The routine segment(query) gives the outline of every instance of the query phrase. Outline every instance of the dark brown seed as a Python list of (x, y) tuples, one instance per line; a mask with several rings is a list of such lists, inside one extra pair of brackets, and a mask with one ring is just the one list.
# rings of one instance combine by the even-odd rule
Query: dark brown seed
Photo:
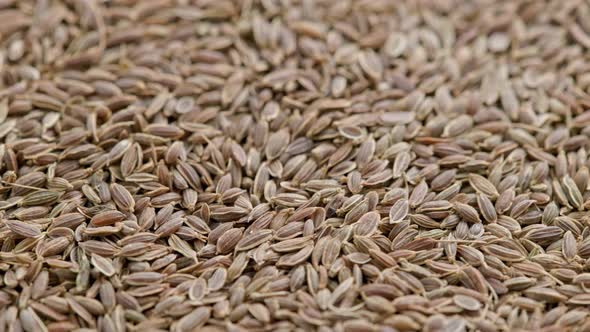
[(92, 217), (91, 222), (94, 225), (98, 227), (103, 226), (107, 226), (115, 224), (117, 222), (121, 221), (125, 219), (125, 214), (119, 211), (115, 210), (108, 210), (110, 211), (105, 211), (98, 214)]

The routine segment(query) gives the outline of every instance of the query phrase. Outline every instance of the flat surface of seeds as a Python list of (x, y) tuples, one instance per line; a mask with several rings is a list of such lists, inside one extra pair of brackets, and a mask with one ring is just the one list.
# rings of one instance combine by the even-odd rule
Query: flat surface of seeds
[(590, 331), (590, 159), (590, 2), (575, 0), (505, 1), (426, 0), (422, 1), (359, 0), (162, 0), (60, 1), (0, 0), (0, 331), (277, 331)]

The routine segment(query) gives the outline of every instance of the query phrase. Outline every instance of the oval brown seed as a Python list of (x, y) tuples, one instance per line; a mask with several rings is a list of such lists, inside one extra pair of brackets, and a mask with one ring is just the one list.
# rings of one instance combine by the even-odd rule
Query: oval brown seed
[(92, 224), (98, 227), (103, 226), (107, 226), (115, 224), (115, 223), (123, 220), (127, 217), (122, 212), (115, 210), (109, 210), (100, 213), (91, 218), (91, 224)]
[(390, 217), (389, 223), (398, 223), (404, 220), (406, 217), (409, 211), (409, 204), (408, 200), (404, 199), (399, 199), (391, 208), (389, 214), (389, 219)]

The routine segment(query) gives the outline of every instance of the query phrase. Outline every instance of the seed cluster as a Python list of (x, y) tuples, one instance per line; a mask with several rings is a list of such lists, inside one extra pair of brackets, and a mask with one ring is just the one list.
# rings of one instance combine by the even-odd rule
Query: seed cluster
[(466, 1), (460, 0), (110, 0), (0, 0), (0, 331), (178, 331), (332, 331), (353, 332), (376, 331), (590, 331), (590, 203), (590, 3), (579, 0)]

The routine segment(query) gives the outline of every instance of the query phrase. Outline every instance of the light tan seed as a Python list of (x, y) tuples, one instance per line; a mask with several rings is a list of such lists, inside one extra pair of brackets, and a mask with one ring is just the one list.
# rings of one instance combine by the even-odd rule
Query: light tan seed
[(41, 318), (35, 313), (35, 311), (30, 308), (25, 308), (20, 311), (19, 317), (20, 319), (20, 323), (24, 331), (48, 331), (47, 326), (43, 322)]
[(3, 222), (13, 233), (26, 238), (35, 238), (41, 235), (41, 229), (36, 225), (16, 220), (7, 220)]
[(235, 249), (241, 251), (248, 250), (258, 246), (263, 243), (269, 241), (273, 236), (273, 231), (266, 229), (262, 229), (254, 232), (250, 234), (243, 236), (241, 240), (236, 244)]
[(472, 187), (483, 194), (493, 198), (499, 196), (498, 190), (496, 188), (489, 180), (480, 175), (476, 174), (469, 174), (469, 182)]
[(389, 214), (389, 219), (390, 217), (389, 223), (398, 223), (404, 220), (406, 217), (409, 211), (409, 204), (408, 200), (404, 199), (399, 199), (391, 208)]
[(180, 332), (192, 331), (195, 329), (200, 327), (204, 325), (210, 317), (211, 313), (211, 309), (208, 307), (199, 307), (183, 317), (177, 322), (175, 327), (175, 331)]
[(573, 179), (567, 175), (562, 179), (562, 186), (571, 204), (576, 208), (581, 209), (583, 202), (583, 198), (581, 193)]
[(477, 203), (480, 211), (482, 215), (486, 221), (491, 223), (496, 222), (497, 218), (497, 215), (496, 210), (490, 199), (489, 199), (487, 195), (482, 194), (478, 194), (477, 197)]
[(135, 201), (133, 197), (129, 191), (123, 186), (116, 183), (110, 184), (110, 190), (113, 200), (119, 208), (124, 211), (130, 212), (134, 212), (135, 206)]
[(372, 211), (374, 212), (369, 212), (364, 215), (355, 223), (354, 230), (355, 235), (362, 236), (370, 236), (377, 231), (378, 226), (380, 221), (380, 217), (379, 213)]
[(91, 261), (94, 267), (100, 272), (106, 276), (109, 277), (113, 276), (116, 272), (115, 268), (113, 265), (112, 261), (109, 259), (93, 253), (92, 255), (91, 253)]
[(476, 311), (482, 308), (481, 303), (477, 300), (471, 297), (464, 295), (456, 295), (454, 296), (453, 297), (453, 302), (458, 306), (466, 310), (472, 311)]
[(455, 210), (463, 219), (464, 220), (471, 223), (481, 223), (477, 210), (471, 206), (467, 204), (457, 202), (453, 205)]
[(577, 253), (577, 243), (575, 237), (571, 231), (567, 231), (563, 236), (562, 245), (562, 252), (565, 258), (569, 260), (573, 259), (576, 255)]

